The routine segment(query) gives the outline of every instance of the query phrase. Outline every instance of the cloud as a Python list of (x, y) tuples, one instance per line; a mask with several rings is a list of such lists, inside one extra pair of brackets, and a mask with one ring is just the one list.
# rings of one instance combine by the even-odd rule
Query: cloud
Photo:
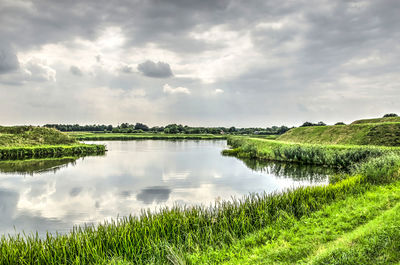
[[(270, 0), (239, 1), (235, 0), (206, 1), (157, 0), (122, 2), (116, 0), (58, 1), (43, 0), (39, 1), (0, 1), (0, 51), (4, 59), (0, 60), (0, 110), (9, 114), (3, 117), (2, 123), (39, 122), (48, 118), (58, 122), (76, 119), (79, 110), (79, 122), (110, 122), (115, 124), (129, 118), (128, 111), (136, 106), (135, 113), (144, 122), (149, 121), (160, 124), (167, 121), (203, 125), (265, 126), (279, 124), (295, 125), (298, 120), (346, 121), (387, 112), (400, 112), (400, 101), (394, 100), (400, 97), (400, 35), (397, 27), (400, 23), (400, 0), (379, 0), (330, 1), (326, 0), (294, 1), (284, 0), (278, 5)], [(71, 73), (70, 65), (77, 65), (86, 72), (87, 78), (75, 78)], [(57, 108), (42, 103), (44, 95), (57, 103)], [(62, 103), (66, 97), (77, 107), (72, 110)], [(27, 97), (22, 107), (12, 103), (23, 97)], [(166, 94), (195, 95), (191, 97), (165, 96)], [(81, 102), (75, 97), (80, 93), (87, 97)], [(29, 63), (32, 57), (42, 59)], [(163, 79), (174, 76), (172, 81)], [(92, 107), (86, 106), (88, 99)], [(28, 87), (31, 94), (27, 98)], [(158, 108), (153, 108), (155, 100)]]
[(130, 65), (123, 65), (119, 70), (124, 73), (128, 73), (126, 74), (132, 73), (134, 72), (134, 68)]
[(184, 87), (174, 87), (176, 88), (169, 86), (171, 85), (165, 84), (163, 87), (163, 92), (167, 94), (189, 94), (191, 93), (188, 88)]
[(19, 67), (19, 62), (17, 57), (10, 47), (8, 47), (4, 45), (0, 45), (0, 74), (11, 72), (17, 70)]
[(47, 65), (45, 61), (35, 58), (33, 58), (24, 64), (24, 68), (25, 72), (27, 75), (26, 80), (31, 81), (40, 82), (51, 81), (56, 82), (56, 72), (54, 69)]
[(71, 74), (75, 75), (76, 76), (82, 76), (83, 74), (81, 70), (76, 66), (71, 66), (70, 69)]
[(149, 77), (160, 78), (167, 78), (172, 76), (173, 75), (169, 64), (168, 63), (160, 62), (156, 63), (152, 61), (148, 60), (138, 65), (137, 69), (144, 75)]
[(30, 82), (46, 82), (50, 81), (52, 82), (56, 82), (56, 71), (51, 67), (44, 61), (36, 58), (31, 58), (25, 62), (20, 64), (18, 69), (10, 72), (4, 73), (0, 75), (0, 84), (4, 84), (9, 85), (18, 86), (26, 84)]

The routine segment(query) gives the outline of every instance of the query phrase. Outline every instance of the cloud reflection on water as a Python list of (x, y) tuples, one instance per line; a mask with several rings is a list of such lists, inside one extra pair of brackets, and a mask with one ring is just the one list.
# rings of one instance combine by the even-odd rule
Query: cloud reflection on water
[(272, 192), (302, 185), (308, 185), (327, 182), (323, 171), (311, 174), (312, 178), (307, 178), (305, 171), (295, 168), (303, 174), (302, 178), (293, 178), (288, 172), (289, 166), (279, 172), (286, 172), (286, 177), (275, 170), (252, 170), (237, 158), (221, 156), (220, 151), (226, 147), (226, 141), (126, 141), (124, 142), (106, 142), (109, 151), (106, 156), (80, 158), (70, 166), (60, 169), (30, 176), (8, 172), (0, 174), (0, 213), (3, 217), (0, 221), (0, 233), (11, 233), (14, 228), (18, 231), (25, 230), (26, 232), (37, 231), (42, 234), (47, 230), (51, 232), (67, 232), (75, 225), (100, 222), (121, 216), (140, 214), (141, 210), (148, 208), (154, 210), (164, 206), (201, 204), (208, 205), (214, 202), (216, 198), (229, 199), (253, 192)]

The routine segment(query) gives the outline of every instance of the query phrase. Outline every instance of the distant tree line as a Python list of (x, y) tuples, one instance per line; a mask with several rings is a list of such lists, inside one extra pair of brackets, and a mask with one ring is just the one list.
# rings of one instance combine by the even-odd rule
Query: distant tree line
[(303, 127), (316, 126), (326, 126), (326, 125), (325, 123), (321, 121), (317, 123), (307, 122), (309, 121), (305, 122), (299, 127)]
[(286, 126), (275, 126), (264, 128), (259, 127), (249, 128), (223, 127), (191, 127), (186, 125), (184, 126), (180, 124), (170, 124), (166, 126), (158, 126), (150, 127), (145, 124), (141, 123), (132, 124), (128, 123), (123, 123), (117, 126), (109, 125), (100, 125), (58, 124), (47, 124), (43, 127), (54, 128), (64, 132), (71, 131), (103, 132), (110, 133), (141, 133), (146, 132), (176, 134), (239, 134), (237, 135), (246, 134), (271, 135), (282, 134), (289, 130), (290, 128)]
[(398, 117), (398, 115), (394, 113), (388, 113), (390, 114), (386, 114), (383, 116), (384, 118), (389, 117)]

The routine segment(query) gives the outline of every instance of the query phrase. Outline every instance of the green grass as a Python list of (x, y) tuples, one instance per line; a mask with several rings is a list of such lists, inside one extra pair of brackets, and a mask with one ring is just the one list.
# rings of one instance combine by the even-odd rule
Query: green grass
[[(215, 264), (225, 262), (233, 264), (287, 264), (306, 263), (327, 264), (338, 257), (346, 258), (340, 265), (364, 255), (366, 263), (379, 260), (392, 261), (399, 261), (397, 256), (397, 232), (392, 231), (397, 227), (400, 184), (400, 148), (338, 145), (326, 145), (296, 144), (257, 138), (231, 137), (227, 140), (235, 148), (224, 153), (250, 158), (257, 158), (347, 168), (349, 172), (333, 177), (329, 185), (305, 187), (274, 194), (250, 194), (240, 199), (220, 202), (210, 207), (198, 206), (191, 207), (179, 206), (164, 208), (155, 213), (147, 211), (138, 216), (130, 216), (100, 224), (98, 226), (76, 227), (67, 235), (48, 235), (44, 238), (34, 235), (19, 235), (8, 237), (3, 236), (0, 240), (0, 264), (206, 264)], [(386, 253), (381, 259), (376, 258), (376, 253)]]
[(104, 154), (106, 150), (104, 145), (80, 144), (75, 144), (71, 145), (39, 145), (35, 146), (13, 147), (0, 147), (0, 160), (24, 159), (33, 158), (61, 157), (66, 156), (81, 156), (93, 154)]
[(278, 221), (272, 226), (253, 233), (225, 248), (216, 250), (211, 248), (206, 251), (192, 253), (188, 258), (191, 264), (344, 264), (392, 264), (400, 261), (400, 180), (392, 184), (383, 186), (373, 186), (365, 193), (350, 195), (343, 200), (338, 200), (309, 215), (298, 219), (293, 216), (288, 216)]
[(394, 147), (359, 146), (355, 145), (332, 145), (310, 144), (305, 144), (291, 143), (279, 141), (235, 136), (228, 138), (228, 144), (234, 149), (224, 150), (222, 154), (236, 156), (246, 158), (256, 158), (266, 160), (292, 162), (315, 165), (319, 165), (342, 168), (349, 168), (351, 165), (365, 161), (370, 158), (378, 157), (393, 152), (400, 153), (400, 147)]
[(78, 144), (77, 140), (69, 136), (54, 129), (48, 128), (29, 126), (20, 126), (6, 127), (0, 126), (0, 147), (22, 147), (26, 146), (47, 145), (65, 145)]
[(347, 125), (325, 126), (300, 127), (292, 129), (277, 138), (277, 140), (281, 141), (301, 143), (326, 144), (358, 145), (398, 146), (400, 146), (400, 123), (386, 122), (388, 123), (376, 123), (372, 124), (364, 123)]
[(378, 123), (395, 122), (400, 122), (400, 117), (386, 117), (382, 118), (378, 118), (366, 119), (357, 120), (351, 123), (353, 124), (357, 124), (374, 123)]
[(54, 129), (48, 128), (29, 126), (18, 126), (6, 127), (0, 126), (0, 160), (39, 158), (51, 157), (72, 156), (79, 156), (93, 154), (101, 154), (105, 152), (105, 145), (93, 145), (81, 144), (75, 139)]
[(69, 132), (68, 135), (78, 140), (147, 140), (145, 139), (154, 140), (202, 140), (225, 139), (227, 138), (227, 135), (200, 134), (175, 134), (153, 133), (102, 133), (78, 132)]
[[(37, 236), (23, 236), (3, 237), (0, 241), (0, 264), (102, 264), (106, 263), (123, 264), (175, 264), (190, 263), (192, 258), (201, 258), (202, 254), (211, 251), (222, 251), (251, 235), (263, 230), (273, 231), (263, 239), (268, 240), (275, 239), (275, 232), (285, 228), (290, 224), (321, 210), (331, 204), (350, 197), (360, 195), (373, 189), (378, 185), (383, 185), (399, 179), (400, 157), (391, 152), (381, 157), (374, 158), (355, 168), (353, 173), (344, 177), (336, 183), (325, 186), (304, 187), (282, 193), (270, 194), (253, 194), (246, 196), (239, 200), (228, 201), (217, 203), (211, 207), (174, 207), (170, 209), (164, 208), (157, 213), (143, 212), (140, 217), (125, 217), (117, 221), (106, 222), (96, 227), (76, 227), (69, 235), (49, 235), (44, 239)], [(375, 172), (370, 169), (378, 167), (380, 169)]]

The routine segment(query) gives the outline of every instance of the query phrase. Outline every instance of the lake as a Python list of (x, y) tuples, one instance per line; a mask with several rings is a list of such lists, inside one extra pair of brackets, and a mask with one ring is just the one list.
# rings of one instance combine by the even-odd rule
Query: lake
[(209, 205), (215, 201), (228, 200), (252, 193), (277, 192), (290, 188), (301, 186), (327, 184), (327, 175), (333, 172), (325, 168), (300, 166), (295, 164), (269, 163), (252, 160), (245, 161), (221, 155), (221, 151), (227, 148), (226, 140), (186, 140), (180, 141), (143, 140), (139, 141), (109, 141), (95, 142), (107, 145), (108, 152), (103, 156), (92, 156), (80, 158), (61, 158), (21, 161), (0, 161), (0, 234), (12, 234), (23, 231), (27, 233), (38, 232), (40, 236), (48, 232), (66, 233), (75, 225), (94, 224), (119, 217), (138, 214), (145, 209), (156, 211), (161, 207), (180, 205)]

